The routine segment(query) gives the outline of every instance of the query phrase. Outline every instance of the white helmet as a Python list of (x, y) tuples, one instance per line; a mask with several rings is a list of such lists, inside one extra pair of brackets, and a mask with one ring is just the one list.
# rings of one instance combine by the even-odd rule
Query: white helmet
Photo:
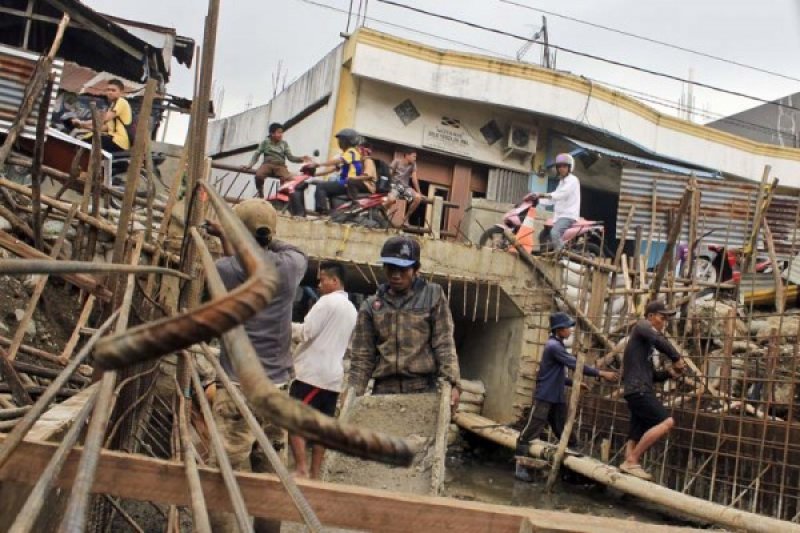
[(574, 158), (568, 153), (562, 153), (557, 155), (555, 159), (554, 166), (565, 164), (569, 166), (570, 173), (574, 167)]

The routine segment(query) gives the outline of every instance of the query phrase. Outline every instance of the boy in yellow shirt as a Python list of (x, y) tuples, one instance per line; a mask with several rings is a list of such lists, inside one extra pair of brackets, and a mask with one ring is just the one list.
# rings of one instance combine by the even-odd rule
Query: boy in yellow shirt
[[(103, 149), (111, 153), (129, 150), (131, 146), (130, 139), (126, 127), (132, 123), (133, 115), (130, 105), (126, 99), (121, 96), (125, 86), (119, 79), (113, 79), (108, 82), (106, 93), (109, 106), (103, 117), (103, 122), (101, 140)], [(91, 120), (81, 121), (73, 118), (72, 123), (75, 127), (91, 129), (92, 125)], [(85, 139), (91, 138), (90, 133)]]

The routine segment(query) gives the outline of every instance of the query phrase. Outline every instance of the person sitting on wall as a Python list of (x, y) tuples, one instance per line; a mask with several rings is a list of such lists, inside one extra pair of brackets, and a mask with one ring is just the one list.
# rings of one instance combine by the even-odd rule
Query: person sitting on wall
[(258, 198), (264, 198), (264, 182), (267, 177), (278, 178), (282, 184), (293, 177), (286, 164), (287, 160), (294, 163), (307, 163), (311, 162), (310, 156), (304, 155), (300, 157), (293, 155), (287, 142), (283, 140), (284, 126), (279, 123), (271, 123), (268, 129), (269, 135), (258, 147), (248, 164), (242, 168), (247, 169), (252, 169), (260, 156), (264, 156), (263, 162), (256, 171), (254, 178)]
[(408, 204), (405, 217), (401, 225), (405, 225), (421, 203), (422, 199), (419, 182), (417, 175), (417, 152), (413, 149), (408, 149), (402, 157), (393, 161), (390, 166), (391, 172), (391, 188), (385, 204), (387, 208), (393, 205), (399, 200), (405, 200)]
[[(567, 415), (567, 406), (564, 392), (566, 386), (572, 386), (572, 380), (566, 376), (566, 369), (576, 369), (577, 359), (570, 354), (564, 343), (572, 334), (575, 321), (567, 313), (557, 312), (550, 315), (550, 327), (551, 335), (544, 347), (537, 376), (534, 397), (527, 423), (517, 439), (516, 455), (523, 457), (529, 455), (530, 441), (538, 437), (548, 424), (555, 435), (560, 438), (565, 426)], [(619, 378), (616, 372), (598, 369), (585, 364), (582, 374), (604, 379), (613, 382)], [(526, 481), (531, 480), (526, 468), (517, 462), (515, 474), (517, 478)], [(569, 435), (569, 446), (575, 448), (579, 446), (574, 432)]]
[(358, 149), (362, 159), (362, 171), (360, 175), (348, 178), (345, 185), (347, 190), (347, 193), (351, 200), (355, 200), (359, 194), (370, 194), (375, 192), (375, 186), (377, 179), (376, 163), (372, 156), (372, 145), (362, 139), (359, 144)]
[[(131, 144), (127, 129), (132, 124), (133, 116), (130, 104), (122, 95), (125, 86), (119, 79), (111, 79), (108, 83), (105, 92), (109, 105), (102, 118), (103, 124), (101, 128), (101, 145), (103, 150), (112, 153), (130, 150)], [(70, 123), (75, 127), (90, 130), (90, 133), (83, 137), (84, 141), (91, 138), (92, 121), (73, 118)]]

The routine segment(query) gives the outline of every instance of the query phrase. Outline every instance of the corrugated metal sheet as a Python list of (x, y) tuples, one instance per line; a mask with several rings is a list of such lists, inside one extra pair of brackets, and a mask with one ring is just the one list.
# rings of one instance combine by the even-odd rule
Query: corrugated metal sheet
[[(24, 93), (39, 58), (37, 54), (24, 51), (17, 48), (0, 45), (0, 131), (8, 131), (16, 116), (22, 102)], [(56, 74), (48, 115), (48, 124), (53, 111), (55, 98), (60, 83), (63, 67), (63, 61), (58, 59), (53, 62), (53, 69)], [(37, 103), (27, 121), (22, 135), (31, 138), (35, 137), (35, 129), (38, 116), (39, 103)]]
[(528, 191), (529, 174), (527, 174), (504, 169), (491, 169), (488, 176), (487, 193), (487, 199), (495, 201), (515, 204), (521, 200)]
[[(695, 176), (702, 178), (719, 178), (719, 172), (694, 169), (688, 167), (647, 158), (636, 156), (602, 147), (583, 141), (576, 140), (572, 138), (564, 136), (565, 139), (580, 149), (572, 152), (572, 156), (584, 150), (601, 154), (611, 159), (615, 159), (630, 162), (673, 174), (690, 176), (693, 172)], [(553, 165), (553, 162), (548, 162), (547, 166)]]
[[(697, 179), (701, 194), (701, 206), (697, 228), (698, 235), (714, 229), (712, 234), (703, 239), (704, 243), (742, 247), (751, 229), (758, 193), (758, 184), (753, 182)], [(618, 208), (617, 229), (617, 238), (621, 238), (626, 218), (631, 206), (637, 207), (631, 227), (642, 226), (646, 238), (650, 230), (652, 201), (654, 194), (656, 199), (656, 221), (654, 241), (666, 241), (668, 215), (670, 210), (678, 208), (689, 181), (688, 177), (654, 171), (634, 169), (623, 169)], [(798, 206), (798, 196), (775, 195), (766, 216), (771, 229), (778, 254), (786, 256), (791, 253)], [(688, 223), (684, 222), (679, 242), (688, 242)], [(758, 250), (765, 251), (763, 240), (759, 239)], [(633, 237), (631, 229), (627, 238)]]

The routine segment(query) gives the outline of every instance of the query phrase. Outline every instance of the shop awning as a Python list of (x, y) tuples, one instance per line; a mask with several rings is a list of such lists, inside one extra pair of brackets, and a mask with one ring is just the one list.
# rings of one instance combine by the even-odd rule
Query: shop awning
[[(693, 173), (698, 178), (718, 179), (722, 177), (719, 172), (706, 169), (693, 168), (663, 161), (636, 156), (602, 147), (583, 141), (564, 136), (563, 138), (578, 148), (570, 152), (574, 156), (580, 156), (586, 154), (595, 154), (612, 159), (625, 161), (653, 169), (662, 171), (672, 174), (689, 176)], [(550, 162), (548, 166), (553, 165)]]

